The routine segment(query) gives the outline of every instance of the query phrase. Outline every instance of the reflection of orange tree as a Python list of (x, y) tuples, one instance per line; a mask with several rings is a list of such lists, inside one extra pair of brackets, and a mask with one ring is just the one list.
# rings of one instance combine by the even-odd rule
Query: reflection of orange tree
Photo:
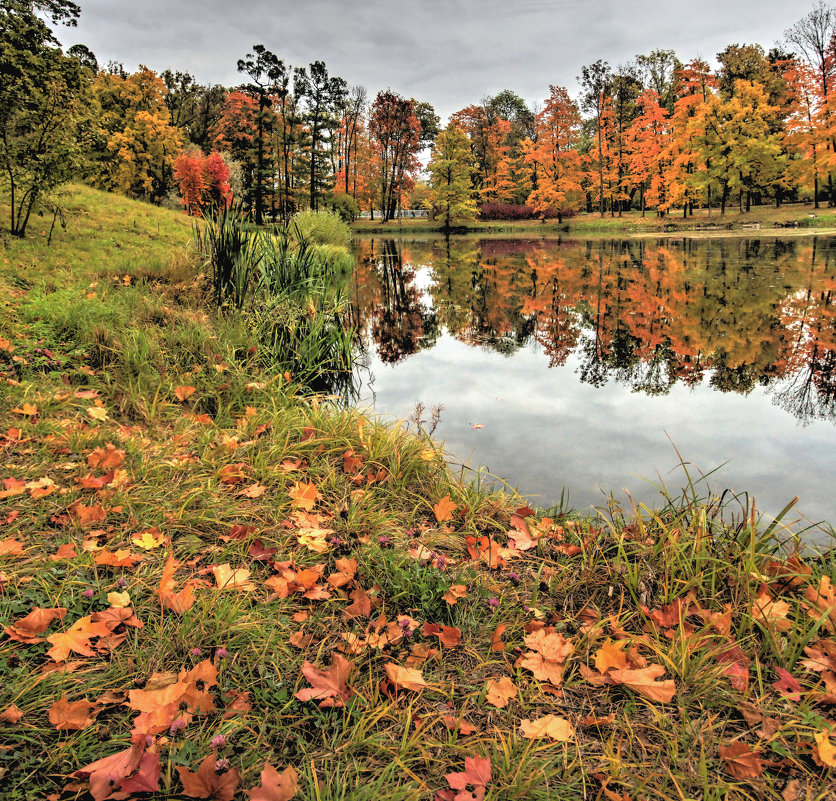
[[(836, 281), (830, 252), (815, 241), (723, 240), (542, 241), (520, 240), (448, 240), (436, 240), (415, 252), (414, 261), (431, 266), (433, 281), (430, 290), (440, 323), (461, 341), (509, 352), (533, 338), (542, 346), (552, 366), (564, 364), (572, 351), (579, 355), (581, 379), (598, 385), (612, 377), (636, 390), (652, 393), (666, 392), (676, 380), (697, 384), (710, 370), (712, 385), (724, 391), (748, 392), (759, 383), (801, 376), (807, 368), (809, 388), (816, 388), (818, 401), (833, 397), (836, 305)], [(375, 255), (374, 291), (366, 305), (401, 309), (400, 326), (409, 323), (402, 310), (413, 307), (398, 285), (386, 286), (381, 255)], [(397, 354), (412, 352), (402, 343), (409, 338), (401, 329), (397, 335)], [(383, 337), (383, 326), (377, 325), (375, 337)], [(399, 275), (408, 276), (410, 268), (399, 268)]]
[(804, 280), (794, 284), (798, 288), (786, 297), (779, 310), (782, 327), (787, 333), (785, 345), (776, 363), (776, 372), (785, 379), (775, 393), (776, 402), (805, 422), (817, 418), (833, 419), (836, 414), (836, 277), (832, 255), (814, 239), (810, 245), (800, 250), (797, 260), (800, 274)]

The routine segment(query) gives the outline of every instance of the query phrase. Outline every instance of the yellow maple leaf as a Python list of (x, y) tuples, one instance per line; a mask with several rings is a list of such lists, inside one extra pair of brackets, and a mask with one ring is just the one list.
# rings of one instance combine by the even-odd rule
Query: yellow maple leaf
[(251, 591), (256, 589), (255, 585), (250, 581), (251, 571), (243, 568), (234, 569), (227, 563), (213, 566), (212, 571), (219, 589), (230, 589), (247, 591)]
[(152, 550), (161, 546), (165, 541), (165, 535), (155, 526), (154, 528), (135, 534), (131, 540), (133, 544), (146, 550)]

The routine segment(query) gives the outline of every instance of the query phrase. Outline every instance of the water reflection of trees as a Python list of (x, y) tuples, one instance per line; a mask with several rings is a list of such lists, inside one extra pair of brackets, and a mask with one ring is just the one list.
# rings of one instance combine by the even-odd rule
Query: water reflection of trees
[[(441, 327), (461, 341), (509, 354), (536, 341), (552, 367), (564, 365), (572, 354), (578, 361), (579, 380), (599, 387), (611, 379), (648, 394), (665, 394), (678, 382), (693, 385), (707, 380), (716, 390), (746, 394), (758, 386), (768, 386), (777, 404), (803, 421), (836, 418), (836, 283), (834, 272), (834, 241), (824, 238), (799, 239), (621, 240), (431, 240), (425, 243), (365, 240), (359, 244), (356, 310), (384, 361), (397, 361), (421, 348), (431, 347)], [(416, 288), (416, 264), (427, 270), (425, 296)]]

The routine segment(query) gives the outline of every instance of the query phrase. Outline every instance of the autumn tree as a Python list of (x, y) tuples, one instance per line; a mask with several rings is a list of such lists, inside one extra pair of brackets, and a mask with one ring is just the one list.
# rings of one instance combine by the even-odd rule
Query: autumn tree
[(640, 187), (640, 204), (643, 217), (646, 205), (654, 206), (660, 217), (669, 206), (666, 195), (664, 178), (667, 166), (668, 140), (670, 136), (667, 110), (660, 103), (659, 95), (650, 88), (642, 94), (638, 101), (641, 113), (633, 122), (628, 132), (626, 146), (629, 178)]
[(367, 94), (364, 87), (358, 85), (352, 87), (350, 91), (346, 96), (341, 111), (341, 119), (337, 134), (338, 170), (337, 187), (342, 189), (345, 194), (349, 194), (356, 200), (357, 196), (358, 162), (358, 153), (361, 134), (365, 125), (365, 112), (367, 100)]
[(525, 161), (529, 163), (536, 162), (538, 169), (538, 181), (528, 198), (528, 202), (542, 218), (555, 214), (561, 222), (563, 211), (580, 209), (583, 192), (581, 184), (582, 176), (581, 156), (577, 149), (581, 122), (579, 110), (564, 87), (551, 86), (549, 96), (542, 111), (536, 115), (536, 144), (532, 142), (525, 155)]
[(370, 129), (374, 142), (375, 154), (379, 163), (378, 183), (380, 204), (384, 222), (395, 218), (402, 190), (420, 165), (417, 158), (420, 149), (421, 126), (414, 112), (413, 102), (389, 90), (379, 92), (372, 106), (370, 121)]
[(427, 169), (430, 175), (429, 207), (433, 209), (434, 219), (443, 219), (445, 230), (449, 231), (453, 222), (476, 219), (476, 205), (472, 195), (472, 180), (473, 166), (468, 137), (454, 122), (450, 122), (446, 128), (438, 134)]
[(136, 73), (126, 74), (119, 64), (109, 71), (99, 73), (92, 86), (96, 118), (96, 140), (92, 154), (94, 183), (105, 189), (121, 191), (129, 195), (146, 198), (153, 202), (160, 202), (172, 187), (174, 162), (182, 147), (183, 136), (170, 122), (170, 116), (166, 101), (167, 89), (161, 77), (143, 65)]
[(51, 190), (70, 179), (79, 162), (78, 135), (86, 82), (83, 66), (79, 59), (65, 56), (51, 30), (38, 14), (46, 14), (54, 24), (74, 25), (79, 14), (79, 6), (66, 0), (45, 0), (41, 2), (3, 0), (0, 10), (0, 170), (0, 186), (9, 191), (10, 231), (14, 236), (24, 237), (33, 210), (45, 204)]
[(189, 153), (181, 153), (175, 161), (174, 176), (180, 191), (181, 200), (188, 214), (199, 216), (204, 213), (227, 207), (232, 199), (232, 191), (229, 182), (230, 172), (219, 153), (213, 152), (207, 157), (199, 151)]

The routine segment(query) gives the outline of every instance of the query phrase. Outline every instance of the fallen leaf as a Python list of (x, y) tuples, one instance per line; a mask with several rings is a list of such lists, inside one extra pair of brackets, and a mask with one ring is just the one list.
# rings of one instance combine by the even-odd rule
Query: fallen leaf
[(320, 670), (307, 660), (303, 663), (302, 672), (312, 687), (303, 689), (295, 693), (295, 697), (300, 701), (315, 700), (320, 700), (319, 708), (332, 707), (342, 707), (351, 694), (345, 683), (353, 664), (339, 654), (335, 654), (332, 659), (331, 667), (327, 670)]
[(209, 754), (200, 765), (197, 771), (193, 772), (182, 766), (177, 766), (177, 770), (184, 787), (183, 794), (193, 798), (207, 799), (212, 798), (222, 801), (233, 801), (234, 796), (239, 782), (239, 776), (236, 768), (232, 768), (219, 773), (216, 770), (216, 754)]
[(836, 767), (836, 745), (831, 741), (829, 729), (824, 728), (821, 732), (815, 733), (814, 738), (819, 758), (823, 764), (829, 767)]
[(467, 590), (466, 585), (453, 585), (444, 593), (443, 598), (447, 604), (451, 606), (456, 604), (458, 600), (466, 597)]
[(548, 737), (555, 741), (563, 742), (571, 740), (575, 735), (575, 730), (568, 720), (550, 714), (534, 720), (525, 719), (521, 721), (520, 725), (523, 737), (527, 739), (537, 739)]
[(164, 535), (156, 526), (152, 528), (133, 535), (131, 542), (135, 545), (146, 550), (153, 550), (163, 545), (166, 539)]
[(294, 768), (290, 766), (280, 773), (266, 761), (261, 772), (261, 785), (246, 791), (250, 797), (250, 801), (290, 801), (299, 791), (298, 775)]
[(623, 669), (628, 667), (627, 655), (622, 652), (626, 641), (619, 641), (615, 642), (608, 638), (596, 653), (594, 659), (596, 669), (603, 674), (610, 668)]
[(759, 755), (743, 742), (737, 741), (719, 747), (720, 756), (726, 764), (726, 768), (733, 777), (740, 780), (746, 780), (756, 778), (763, 774), (763, 766)]
[(118, 468), (124, 463), (126, 456), (125, 451), (117, 448), (113, 443), (106, 443), (105, 447), (98, 447), (91, 452), (87, 458), (88, 465), (93, 468), (110, 469)]
[(426, 637), (431, 636), (437, 636), (440, 642), (447, 647), (455, 647), (461, 643), (461, 630), (457, 627), (450, 627), (429, 623), (425, 623), (422, 629), (422, 636)]
[(12, 626), (4, 628), (5, 633), (13, 640), (29, 644), (35, 644), (41, 642), (41, 637), (37, 636), (44, 632), (54, 620), (62, 620), (68, 610), (62, 607), (52, 608), (35, 607), (28, 615), (14, 622)]
[(108, 413), (106, 409), (102, 407), (96, 406), (86, 408), (87, 414), (93, 419), (97, 421), (103, 421), (108, 419)]
[(23, 416), (32, 417), (36, 416), (38, 413), (38, 409), (37, 405), (24, 402), (20, 407), (11, 409), (12, 413), (18, 414)]
[(645, 668), (635, 669), (611, 670), (608, 675), (617, 683), (625, 685), (649, 700), (667, 703), (671, 701), (676, 694), (676, 688), (674, 680), (656, 681), (666, 670), (660, 665), (650, 665)]
[(493, 706), (500, 708), (506, 707), (510, 700), (518, 695), (519, 690), (510, 678), (504, 676), (499, 679), (488, 679), (486, 687), (486, 701)]
[(58, 730), (81, 730), (92, 724), (97, 712), (97, 704), (90, 702), (85, 699), (69, 703), (65, 694), (49, 708), (49, 720)]
[(46, 638), (53, 646), (47, 651), (47, 655), (56, 662), (64, 662), (71, 651), (85, 656), (92, 656), (96, 653), (90, 646), (90, 640), (94, 637), (102, 637), (110, 634), (111, 630), (104, 622), (93, 622), (91, 616), (85, 616), (76, 621), (67, 631), (54, 634)]
[(394, 684), (396, 689), (404, 689), (419, 692), (427, 686), (420, 669), (404, 667), (393, 663), (388, 663), (385, 668), (389, 680)]
[(256, 483), (238, 491), (236, 494), (242, 496), (254, 499), (261, 497), (266, 492), (267, 488), (266, 486), (258, 483)]
[(131, 599), (129, 593), (125, 592), (112, 592), (107, 594), (107, 600), (110, 605), (115, 608), (128, 608), (131, 604)]
[(0, 712), (0, 721), (14, 724), (18, 723), (23, 716), (23, 712), (15, 705), (11, 705), (2, 712)]
[(468, 785), (472, 786), (476, 789), (476, 793), (473, 797), (469, 794), (460, 794), (461, 801), (469, 801), (469, 798), (483, 799), (485, 795), (485, 789), (491, 779), (491, 762), (489, 758), (483, 758), (475, 756), (465, 757), (465, 770), (461, 772), (453, 772), (446, 774), (445, 778), (452, 789), (461, 791), (465, 791)]
[(215, 578), (218, 589), (228, 589), (248, 591), (252, 591), (257, 589), (250, 579), (251, 571), (243, 568), (234, 569), (227, 563), (220, 565), (216, 565), (212, 567), (212, 571)]
[(445, 521), (451, 519), (453, 511), (457, 510), (457, 505), (450, 499), (449, 495), (446, 495), (432, 506), (436, 520), (440, 523)]
[(491, 652), (504, 652), (506, 647), (501, 638), (506, 629), (508, 624), (504, 623), (499, 623), (491, 636)]
[(289, 494), (292, 500), (292, 505), (296, 508), (311, 511), (321, 496), (318, 490), (314, 484), (309, 482), (299, 481), (294, 484), (289, 490)]
[(547, 633), (542, 629), (529, 634), (525, 638), (525, 644), (531, 650), (525, 653), (519, 662), (522, 667), (531, 671), (537, 679), (557, 685), (561, 685), (565, 662), (574, 650), (574, 646), (559, 633)]
[(196, 392), (196, 388), (193, 386), (179, 386), (174, 389), (174, 393), (177, 400), (181, 402), (185, 402), (189, 398)]

